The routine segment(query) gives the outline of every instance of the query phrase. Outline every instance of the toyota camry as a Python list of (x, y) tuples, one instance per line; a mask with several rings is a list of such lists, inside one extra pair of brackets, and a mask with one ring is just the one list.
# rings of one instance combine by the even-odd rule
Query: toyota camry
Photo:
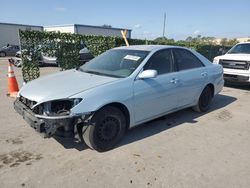
[(192, 107), (195, 111), (204, 112), (208, 110), (214, 96), (222, 90), (224, 84), (223, 75), (223, 69), (221, 65), (212, 63), (204, 57), (195, 51), (184, 47), (157, 45), (137, 45), (139, 46), (120, 47), (109, 50), (93, 59), (79, 68), (65, 71), (41, 77), (26, 84), (22, 87), (14, 104), (15, 110), (38, 132), (46, 137), (50, 137), (54, 135), (67, 136), (73, 136), (78, 135), (89, 147), (98, 151), (106, 151), (114, 148), (121, 139), (127, 130), (143, 123), (165, 115), (185, 108)]

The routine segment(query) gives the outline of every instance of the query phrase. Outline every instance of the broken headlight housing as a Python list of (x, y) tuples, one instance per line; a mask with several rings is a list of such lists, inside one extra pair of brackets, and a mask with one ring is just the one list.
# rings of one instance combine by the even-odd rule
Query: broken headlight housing
[(80, 98), (74, 98), (72, 99), (64, 99), (51, 101), (43, 103), (42, 110), (42, 115), (49, 116), (67, 116), (71, 114), (71, 109), (82, 101), (82, 99)]

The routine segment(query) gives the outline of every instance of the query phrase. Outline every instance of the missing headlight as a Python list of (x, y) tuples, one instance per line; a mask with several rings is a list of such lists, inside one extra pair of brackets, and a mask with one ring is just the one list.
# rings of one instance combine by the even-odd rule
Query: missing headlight
[(80, 99), (76, 98), (78, 99), (73, 99), (59, 100), (48, 102), (43, 104), (43, 114), (49, 116), (62, 116), (69, 115), (70, 113), (70, 109), (72, 108), (81, 102), (82, 99)]
[(63, 100), (61, 101), (52, 101), (51, 104), (51, 114), (49, 115), (68, 115), (70, 114), (70, 110), (72, 107), (74, 103), (73, 101)]

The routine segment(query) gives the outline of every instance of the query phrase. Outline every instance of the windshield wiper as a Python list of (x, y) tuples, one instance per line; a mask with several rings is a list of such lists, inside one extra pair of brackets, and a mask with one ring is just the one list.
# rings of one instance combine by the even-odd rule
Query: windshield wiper
[(96, 71), (88, 70), (84, 70), (84, 69), (80, 67), (79, 69), (76, 69), (82, 72), (93, 74), (97, 75), (101, 75), (110, 77), (121, 78), (125, 78), (122, 76), (115, 75), (104, 73), (103, 73)]
[(107, 75), (105, 74), (100, 72), (89, 70), (85, 70), (80, 67), (79, 70), (83, 72), (92, 74), (101, 75)]
[(84, 70), (83, 71), (83, 72), (90, 73), (91, 74), (102, 75), (104, 74), (96, 71)]

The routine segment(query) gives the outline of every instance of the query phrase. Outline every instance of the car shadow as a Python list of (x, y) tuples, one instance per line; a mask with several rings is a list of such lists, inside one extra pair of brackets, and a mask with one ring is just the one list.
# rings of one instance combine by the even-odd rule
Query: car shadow
[[(205, 113), (201, 113), (195, 112), (190, 108), (185, 109), (156, 119), (146, 123), (140, 125), (127, 131), (127, 132), (124, 137), (120, 143), (116, 148), (129, 144), (157, 134), (161, 132), (177, 126), (187, 122), (189, 123), (193, 123), (193, 124), (197, 123), (197, 118), (213, 111), (224, 107), (232, 103), (237, 100), (237, 98), (220, 94), (219, 94), (214, 97), (211, 107), (209, 111)], [(78, 151), (82, 151), (88, 148), (85, 143), (84, 143), (78, 140), (80, 139), (70, 138), (63, 138), (55, 136), (56, 137), (52, 137), (59, 142), (65, 149), (77, 149)]]
[(127, 131), (127, 133), (124, 137), (122, 141), (117, 147), (119, 147), (135, 142), (154, 135), (172, 128), (187, 122), (190, 123), (194, 124), (198, 122), (196, 119), (206, 114), (224, 107), (232, 103), (237, 100), (237, 98), (220, 94), (218, 94), (214, 98), (209, 111), (205, 113), (199, 113), (194, 111), (190, 108), (184, 109), (168, 115), (162, 117), (143, 124), (131, 129), (131, 130)]
[(87, 145), (82, 141), (78, 140), (80, 139), (74, 138), (66, 138), (57, 136), (53, 136), (54, 139), (59, 143), (66, 149), (75, 149), (79, 151), (82, 151), (86, 149), (89, 149)]

